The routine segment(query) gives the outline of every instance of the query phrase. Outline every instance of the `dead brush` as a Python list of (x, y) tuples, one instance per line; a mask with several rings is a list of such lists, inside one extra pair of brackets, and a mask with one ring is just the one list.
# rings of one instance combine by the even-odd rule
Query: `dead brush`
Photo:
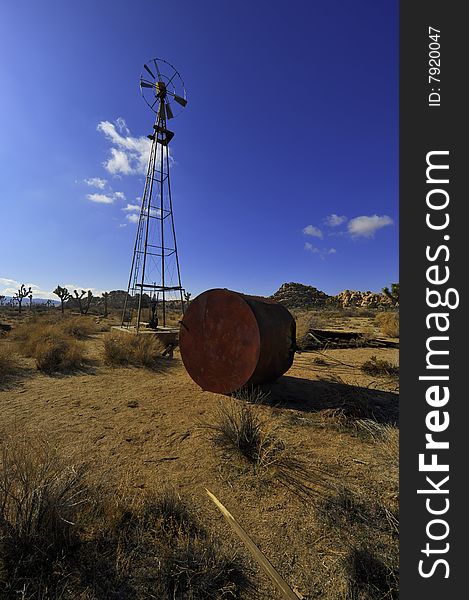
[[(84, 483), (86, 467), (82, 465), (74, 466), (60, 458), (55, 449), (40, 437), (34, 443), (17, 435), (13, 438), (5, 437), (0, 452), (0, 538), (2, 542), (0, 550), (0, 563), (3, 563), (8, 584), (35, 588), (38, 579), (53, 579), (54, 563), (69, 552), (77, 541), (77, 530), (75, 526), (87, 497), (87, 489)], [(0, 591), (4, 588), (0, 576)]]
[(99, 328), (92, 318), (87, 316), (73, 316), (67, 317), (57, 323), (57, 328), (67, 336), (70, 336), (79, 339), (84, 339), (98, 332)]
[(0, 390), (3, 382), (7, 382), (10, 378), (15, 376), (18, 371), (18, 362), (15, 357), (11, 352), (6, 346), (2, 345), (0, 348)]
[(0, 597), (17, 598), (19, 589), (29, 599), (66, 598), (169, 598), (179, 600), (204, 600), (208, 598), (229, 598), (254, 597), (254, 587), (250, 578), (250, 573), (234, 551), (227, 551), (219, 541), (201, 527), (193, 511), (174, 490), (164, 488), (159, 492), (136, 493), (130, 491), (130, 486), (112, 485), (103, 480), (91, 485), (86, 465), (73, 466), (69, 459), (60, 456), (54, 447), (40, 437), (33, 442), (20, 436), (1, 435), (0, 441)]
[(82, 367), (85, 362), (85, 355), (83, 347), (80, 342), (67, 335), (59, 324), (36, 319), (23, 324), (14, 330), (12, 336), (17, 349), (21, 355), (35, 358), (38, 370), (48, 374), (58, 372), (65, 373), (74, 371)]
[(385, 360), (379, 359), (373, 354), (370, 359), (364, 362), (361, 366), (361, 371), (365, 373), (373, 376), (384, 377), (399, 377), (399, 366), (391, 363)]
[(37, 369), (47, 374), (52, 374), (57, 372), (64, 373), (75, 371), (84, 365), (85, 358), (82, 346), (76, 340), (68, 339), (48, 339), (36, 347), (35, 356)]
[(163, 346), (156, 337), (150, 334), (144, 335), (138, 335), (122, 333), (111, 333), (104, 336), (104, 355), (106, 363), (113, 366), (129, 366), (144, 367), (156, 370), (160, 370), (168, 366), (170, 361), (161, 355), (164, 350)]
[(376, 315), (374, 323), (378, 328), (383, 335), (390, 337), (399, 338), (399, 312), (380, 312)]
[(12, 337), (20, 354), (27, 357), (34, 357), (38, 346), (50, 339), (64, 338), (63, 333), (59, 331), (56, 324), (46, 321), (42, 321), (38, 319), (33, 319), (21, 324), (12, 331)]
[(208, 598), (240, 598), (245, 591), (254, 590), (249, 573), (235, 552), (227, 552), (218, 540), (204, 530), (189, 507), (173, 489), (166, 488), (158, 493), (152, 492), (136, 497), (125, 492), (120, 494), (117, 508), (107, 507), (107, 525), (103, 527), (101, 540), (97, 540), (98, 553), (102, 555), (101, 549), (106, 549), (108, 564), (99, 565), (99, 577), (103, 578), (105, 572), (114, 569), (116, 574), (116, 588), (128, 582), (131, 587), (125, 591), (131, 597), (147, 598), (152, 597), (182, 600), (202, 600)]
[(297, 344), (300, 349), (304, 347), (308, 340), (308, 335), (311, 329), (320, 328), (324, 323), (324, 318), (318, 311), (314, 311), (302, 311), (295, 314), (296, 328), (296, 336)]

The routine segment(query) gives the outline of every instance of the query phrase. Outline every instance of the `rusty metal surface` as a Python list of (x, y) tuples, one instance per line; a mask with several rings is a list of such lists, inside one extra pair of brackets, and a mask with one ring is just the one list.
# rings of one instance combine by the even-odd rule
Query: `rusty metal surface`
[(219, 393), (229, 393), (248, 385), (256, 385), (275, 380), (289, 369), (293, 361), (295, 342), (295, 321), (287, 309), (271, 300), (250, 296), (224, 289), (213, 289), (203, 293), (192, 301), (184, 316), (180, 330), (180, 345), (182, 360), (190, 376), (202, 389)]

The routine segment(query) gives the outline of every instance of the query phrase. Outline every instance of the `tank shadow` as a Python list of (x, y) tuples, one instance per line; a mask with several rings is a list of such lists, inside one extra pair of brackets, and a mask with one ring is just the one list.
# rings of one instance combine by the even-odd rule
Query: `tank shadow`
[(399, 417), (399, 396), (395, 393), (326, 380), (312, 380), (285, 375), (269, 386), (262, 386), (262, 391), (268, 394), (263, 403), (280, 408), (287, 408), (305, 412), (338, 411), (345, 417), (352, 419), (369, 419), (381, 424), (390, 424), (397, 425)]

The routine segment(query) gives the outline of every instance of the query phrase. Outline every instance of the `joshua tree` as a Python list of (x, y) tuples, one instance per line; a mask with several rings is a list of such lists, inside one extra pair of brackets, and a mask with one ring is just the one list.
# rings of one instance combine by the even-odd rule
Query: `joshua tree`
[(64, 312), (64, 303), (72, 297), (67, 288), (58, 285), (54, 291), (52, 292), (58, 296), (61, 302), (61, 309), (62, 315)]
[(109, 293), (107, 292), (103, 292), (102, 295), (104, 303), (104, 315), (103, 313), (104, 318), (107, 318), (108, 314), (108, 303)]
[(0, 306), (4, 306), (3, 305), (5, 299), (5, 295), (0, 295)]
[(18, 290), (14, 295), (15, 300), (18, 302), (19, 312), (20, 313), (21, 313), (22, 307), (22, 302), (25, 297), (32, 296), (32, 292), (31, 287), (27, 288), (24, 284), (21, 284), (20, 288)]
[[(82, 289), (79, 295), (77, 290), (74, 290), (75, 300), (78, 306), (81, 315), (86, 315), (90, 307), (93, 296), (91, 291), (86, 292)], [(86, 300), (83, 304), (82, 300), (86, 293), (87, 295)]]
[(395, 306), (399, 304), (399, 283), (392, 283), (391, 286), (391, 292), (388, 287), (384, 287), (382, 290), (383, 294), (385, 294), (391, 301), (394, 307)]
[(29, 297), (29, 307), (31, 311), (32, 309), (32, 303), (33, 295), (31, 292), (28, 297)]
[(189, 304), (190, 298), (192, 294), (189, 292), (184, 292), (184, 298), (187, 304)]

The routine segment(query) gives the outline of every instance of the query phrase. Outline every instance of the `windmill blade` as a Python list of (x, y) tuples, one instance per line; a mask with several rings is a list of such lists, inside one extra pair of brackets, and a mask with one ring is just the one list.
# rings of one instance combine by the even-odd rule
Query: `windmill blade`
[(157, 59), (153, 59), (153, 62), (155, 66), (158, 76), (158, 80), (161, 81), (161, 74), (159, 70), (158, 64), (157, 63)]
[(169, 103), (166, 103), (166, 114), (168, 119), (170, 119), (174, 118), (174, 116), (171, 107)]
[(153, 84), (148, 83), (145, 81), (141, 80), (140, 83), (141, 87), (151, 88), (155, 88), (155, 85)]
[(157, 78), (155, 76), (147, 65), (148, 64), (144, 64), (144, 66), (145, 70), (153, 77), (153, 79)]
[(180, 105), (184, 107), (187, 105), (187, 101), (186, 99), (179, 96), (175, 94), (173, 94), (174, 100), (180, 104)]

